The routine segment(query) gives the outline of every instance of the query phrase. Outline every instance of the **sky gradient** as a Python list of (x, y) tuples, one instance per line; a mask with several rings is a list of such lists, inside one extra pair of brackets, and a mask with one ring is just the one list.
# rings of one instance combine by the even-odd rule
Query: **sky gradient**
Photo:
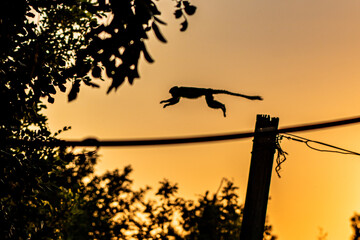
[[(356, 0), (337, 1), (333, 0), (318, 0), (266, 1), (262, 0), (192, 1), (198, 8), (194, 16), (189, 17), (189, 29), (183, 33), (179, 32), (180, 24), (172, 15), (174, 2), (162, 0), (158, 5), (168, 26), (160, 28), (167, 39), (167, 44), (160, 43), (152, 34), (147, 48), (156, 62), (148, 65), (142, 57), (140, 64), (141, 80), (136, 80), (133, 86), (125, 84), (115, 92), (105, 95), (110, 81), (102, 83), (100, 89), (81, 88), (78, 99), (68, 104), (65, 94), (58, 94), (55, 104), (49, 106), (46, 112), (49, 117), (50, 128), (54, 131), (65, 126), (72, 126), (72, 130), (60, 135), (61, 138), (80, 140), (87, 137), (95, 137), (99, 139), (125, 139), (192, 136), (250, 131), (254, 130), (256, 114), (266, 114), (280, 118), (280, 127), (337, 119), (360, 115), (358, 110), (360, 83), (360, 2)], [(349, 239), (352, 234), (349, 221), (354, 212), (360, 212), (360, 173), (360, 157), (356, 156), (317, 152), (298, 142), (283, 140), (280, 145), (289, 154), (279, 178), (273, 173), (268, 210), (268, 219), (280, 240), (317, 239), (320, 227), (329, 234), (327, 240)], [(252, 145), (252, 139), (235, 141), (174, 146), (127, 148), (100, 148), (101, 160), (97, 168), (99, 173), (131, 164), (134, 169), (133, 177), (136, 186), (150, 185), (156, 189), (159, 181), (165, 178), (178, 183), (180, 196), (194, 198), (208, 190), (215, 193), (223, 177), (233, 180), (240, 188), (239, 193), (243, 202), (245, 197)], [(168, 90), (175, 85), (223, 89), (250, 95), (261, 95), (265, 101), (251, 101), (233, 96), (219, 95), (214, 98), (227, 106), (227, 118), (223, 117), (221, 111), (208, 108), (204, 99), (190, 100), (184, 99), (176, 105), (163, 109), (159, 102), (170, 97)], [(300, 136), (360, 152), (360, 124), (296, 134)]]

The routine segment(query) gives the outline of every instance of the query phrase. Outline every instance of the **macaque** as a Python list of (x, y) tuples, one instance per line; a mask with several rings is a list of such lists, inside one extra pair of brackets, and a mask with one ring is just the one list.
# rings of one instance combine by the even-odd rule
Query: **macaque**
[(251, 100), (263, 100), (261, 96), (250, 96), (231, 92), (224, 90), (219, 90), (207, 88), (184, 87), (179, 87), (175, 86), (170, 89), (169, 92), (172, 96), (172, 98), (165, 100), (161, 101), (160, 104), (165, 103), (163, 107), (164, 108), (168, 106), (173, 105), (179, 102), (181, 97), (192, 99), (195, 99), (205, 95), (206, 104), (211, 108), (218, 109), (222, 109), (224, 117), (226, 117), (226, 110), (225, 105), (215, 100), (214, 99), (213, 94), (227, 94), (229, 95), (242, 97)]

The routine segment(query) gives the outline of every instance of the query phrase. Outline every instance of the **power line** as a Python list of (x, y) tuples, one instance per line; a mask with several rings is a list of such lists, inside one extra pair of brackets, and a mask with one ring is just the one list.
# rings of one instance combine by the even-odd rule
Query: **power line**
[[(284, 138), (295, 141), (303, 143), (308, 147), (313, 150), (324, 152), (343, 154), (348, 154), (360, 156), (360, 153), (349, 150), (332, 145), (323, 142), (312, 140), (292, 134), (288, 133), (284, 133), (280, 135), (279, 134), (276, 143), (277, 156), (276, 157), (276, 164), (275, 170), (279, 178), (280, 178), (280, 174), (279, 173), (281, 169), (281, 164), (285, 162), (287, 158), (286, 156), (288, 153), (283, 150), (280, 145), (280, 141)], [(311, 146), (310, 143), (313, 143), (321, 145), (332, 148), (338, 150), (331, 150), (321, 149)]]
[[(291, 137), (290, 137), (282, 135), (281, 136), (287, 139), (296, 141), (301, 142), (307, 144), (305, 145), (311, 149), (322, 152), (326, 152), (344, 154), (349, 154), (356, 155), (360, 156), (360, 153), (359, 153), (349, 150), (332, 145), (322, 142), (308, 139), (306, 138), (291, 134), (287, 133), (284, 134), (286, 135), (293, 136)], [(321, 145), (335, 149), (337, 149), (337, 151), (333, 150), (329, 150), (316, 148), (310, 145), (310, 143), (313, 143)]]
[(260, 129), (260, 132), (248, 132), (227, 134), (204, 136), (177, 138), (142, 139), (134, 140), (98, 140), (95, 138), (87, 139), (80, 141), (63, 140), (45, 141), (30, 141), (14, 139), (7, 140), (7, 145), (35, 145), (50, 146), (54, 147), (58, 146), (67, 147), (113, 147), (136, 146), (144, 146), (167, 145), (180, 144), (199, 143), (219, 141), (241, 139), (253, 137), (256, 134), (267, 134), (275, 132), (278, 134), (283, 133), (297, 132), (315, 130), (321, 129), (341, 126), (358, 123), (360, 122), (360, 116), (347, 119), (299, 125), (291, 127), (287, 127), (274, 131), (274, 129)]

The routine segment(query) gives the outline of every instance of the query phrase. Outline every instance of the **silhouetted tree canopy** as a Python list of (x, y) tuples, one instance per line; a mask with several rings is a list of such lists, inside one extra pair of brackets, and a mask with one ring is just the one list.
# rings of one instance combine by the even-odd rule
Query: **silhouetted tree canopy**
[(351, 219), (351, 225), (353, 229), (354, 233), (353, 237), (352, 235), (352, 240), (360, 240), (360, 215), (358, 214), (354, 214), (354, 215)]
[[(154, 61), (146, 47), (149, 32), (153, 31), (158, 39), (162, 42), (167, 42), (159, 27), (166, 23), (159, 19), (161, 14), (153, 0), (65, 0), (59, 1), (37, 0), (5, 0), (0, 2), (0, 49), (1, 60), (0, 77), (7, 79), (10, 88), (16, 88), (19, 94), (32, 95), (37, 98), (46, 96), (51, 104), (54, 100), (53, 96), (57, 90), (65, 91), (67, 82), (72, 82), (72, 88), (69, 94), (69, 100), (75, 99), (82, 83), (89, 86), (98, 87), (93, 78), (101, 79), (104, 74), (112, 80), (108, 92), (119, 87), (126, 80), (131, 84), (139, 77), (138, 64), (141, 54), (149, 63)], [(181, 32), (187, 29), (187, 23), (186, 15), (195, 14), (196, 7), (184, 0), (175, 0), (175, 18), (182, 18)]]
[[(78, 154), (67, 148), (53, 148), (44, 146), (10, 145), (9, 139), (57, 141), (57, 135), (68, 129), (67, 127), (53, 134), (47, 127), (47, 118), (40, 111), (46, 107), (42, 102), (44, 96), (50, 103), (54, 102), (54, 94), (59, 90), (64, 92), (70, 81), (72, 85), (68, 100), (75, 99), (82, 83), (97, 88), (96, 78), (102, 79), (105, 74), (112, 81), (108, 91), (115, 90), (126, 80), (132, 83), (139, 75), (137, 67), (141, 55), (149, 62), (154, 62), (146, 48), (147, 34), (152, 30), (160, 42), (167, 42), (159, 27), (165, 23), (159, 19), (160, 12), (152, 0), (108, 0), (66, 0), (60, 1), (38, 0), (0, 0), (0, 55), (1, 61), (0, 72), (0, 235), (3, 239), (167, 239), (172, 235), (176, 239), (207, 239), (210, 233), (220, 239), (229, 239), (238, 235), (241, 216), (240, 205), (237, 204), (237, 195), (233, 193), (236, 188), (229, 184), (223, 192), (224, 197), (215, 195), (210, 199), (207, 193), (196, 202), (191, 202), (175, 196), (178, 187), (165, 180), (161, 183), (155, 198), (144, 198), (150, 187), (134, 190), (129, 176), (132, 169), (126, 166), (123, 171), (116, 170), (97, 177), (93, 172), (97, 159), (97, 152), (87, 151)], [(195, 13), (196, 8), (187, 1), (176, 0), (174, 14), (176, 18), (183, 18), (180, 31), (185, 31), (188, 25), (186, 17)]]
[[(0, 239), (143, 239), (191, 239), (195, 240), (228, 239), (238, 239), (242, 216), (242, 210), (234, 184), (228, 181), (218, 194), (205, 193), (195, 201), (186, 200), (177, 196), (178, 186), (166, 180), (162, 181), (154, 197), (148, 197), (149, 187), (133, 189), (133, 181), (130, 177), (131, 167), (126, 167), (121, 171), (117, 170), (98, 176), (94, 174), (94, 167), (98, 158), (96, 151), (75, 152), (71, 149), (41, 146), (15, 145), (8, 144), (10, 139), (58, 141), (57, 135), (69, 127), (52, 134), (47, 125), (47, 117), (41, 112), (46, 106), (43, 102), (44, 97), (50, 103), (54, 103), (54, 96), (58, 90), (65, 92), (70, 82), (71, 88), (67, 99), (75, 100), (82, 84), (98, 88), (96, 81), (106, 79), (111, 81), (108, 91), (116, 90), (125, 80), (131, 84), (139, 77), (138, 64), (142, 57), (148, 62), (154, 62), (146, 47), (149, 32), (153, 32), (159, 41), (167, 42), (159, 27), (166, 24), (160, 18), (160, 11), (152, 0), (2, 0), (0, 4), (0, 204)], [(181, 20), (181, 32), (188, 28), (187, 16), (195, 14), (196, 8), (187, 0), (174, 0), (174, 17)], [(269, 225), (264, 229), (264, 239), (274, 239)], [(354, 216), (353, 224), (359, 219)]]

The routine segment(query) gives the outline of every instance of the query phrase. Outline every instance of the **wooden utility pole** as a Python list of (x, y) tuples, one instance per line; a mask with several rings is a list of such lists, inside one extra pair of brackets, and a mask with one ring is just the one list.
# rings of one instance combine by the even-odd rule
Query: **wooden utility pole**
[(268, 198), (271, 179), (272, 169), (276, 143), (276, 133), (270, 131), (276, 131), (278, 128), (279, 118), (272, 118), (267, 115), (257, 115), (257, 119), (255, 129), (255, 135), (253, 141), (253, 147), (250, 168), (247, 191), (240, 236), (240, 240), (263, 240), (263, 235), (265, 223)]

